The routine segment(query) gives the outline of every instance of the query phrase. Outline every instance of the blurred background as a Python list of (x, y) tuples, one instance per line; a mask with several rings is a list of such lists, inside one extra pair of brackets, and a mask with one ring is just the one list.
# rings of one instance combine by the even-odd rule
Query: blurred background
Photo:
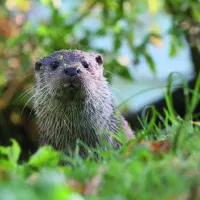
[(32, 107), (32, 97), (34, 89), (34, 62), (39, 59), (56, 50), (65, 49), (77, 49), (100, 52), (104, 57), (105, 75), (109, 80), (116, 103), (134, 129), (139, 129), (141, 125), (138, 119), (146, 105), (153, 105), (162, 113), (165, 106), (164, 93), (169, 73), (177, 72), (173, 77), (174, 88), (173, 97), (174, 107), (178, 115), (184, 116), (184, 91), (180, 88), (181, 82), (187, 83), (189, 88), (193, 89), (196, 78), (200, 68), (200, 0), (100, 0), (19, 0), (1, 0), (0, 5), (0, 145), (9, 145), (10, 138), (14, 138), (20, 143), (23, 150), (22, 160), (37, 149), (38, 131)]

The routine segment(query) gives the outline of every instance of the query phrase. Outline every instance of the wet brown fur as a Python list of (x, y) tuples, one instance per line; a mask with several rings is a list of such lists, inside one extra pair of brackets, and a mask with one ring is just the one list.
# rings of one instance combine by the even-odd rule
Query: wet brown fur
[[(36, 62), (35, 67), (36, 83), (34, 97), (34, 106), (40, 130), (40, 145), (51, 145), (56, 149), (68, 153), (75, 150), (77, 140), (80, 140), (88, 146), (94, 148), (98, 145), (103, 145), (102, 140), (102, 136), (106, 140), (111, 147), (118, 148), (121, 144), (108, 133), (111, 132), (117, 135), (121, 124), (128, 138), (132, 137), (132, 132), (127, 123), (120, 114), (116, 114), (113, 99), (106, 79), (103, 74), (103, 59), (100, 54), (92, 53), (76, 50), (72, 51), (68, 50), (60, 50), (62, 51), (57, 51), (42, 59)], [(78, 67), (80, 70), (80, 74), (71, 78), (64, 73), (64, 69), (68, 67)], [(80, 147), (80, 155), (84, 157), (87, 155), (87, 149)], [(88, 67), (84, 69), (83, 62), (87, 62)], [(70, 88), (68, 84), (72, 82), (74, 87)], [(56, 69), (51, 67), (55, 65), (55, 61), (58, 66)]]

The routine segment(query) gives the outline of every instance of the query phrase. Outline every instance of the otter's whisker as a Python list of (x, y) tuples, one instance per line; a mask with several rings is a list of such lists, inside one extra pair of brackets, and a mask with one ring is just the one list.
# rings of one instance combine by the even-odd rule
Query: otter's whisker
[(30, 101), (34, 98), (34, 94), (33, 96), (31, 96), (24, 106), (22, 110), (21, 115), (21, 117), (23, 113), (25, 108)]
[(34, 91), (34, 87), (30, 87), (32, 88), (29, 88), (26, 90), (21, 94), (17, 97), (17, 100), (21, 98), (22, 99), (26, 97), (26, 96)]

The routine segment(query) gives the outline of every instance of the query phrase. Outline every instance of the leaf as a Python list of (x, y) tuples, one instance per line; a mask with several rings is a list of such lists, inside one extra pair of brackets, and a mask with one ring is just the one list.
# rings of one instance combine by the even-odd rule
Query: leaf
[(51, 2), (51, 0), (40, 0), (42, 4), (46, 5), (47, 7)]
[(118, 66), (120, 67), (119, 74), (119, 75), (127, 80), (128, 80), (132, 81), (133, 79), (133, 78), (130, 73), (127, 67), (123, 66)]
[(114, 49), (117, 50), (121, 47), (122, 43), (122, 42), (121, 38), (119, 34), (117, 34), (115, 35), (114, 44)]
[(190, 105), (190, 113), (193, 113), (197, 106), (198, 106), (199, 100), (198, 96), (194, 94), (199, 94), (200, 90), (200, 74), (199, 74), (196, 80), (195, 88), (194, 89), (194, 93), (191, 100)]
[(0, 154), (2, 154), (6, 156), (7, 156), (8, 160), (12, 162), (12, 164), (16, 164), (19, 158), (21, 151), (19, 144), (13, 139), (11, 139), (12, 145), (8, 147), (2, 147), (1, 145), (0, 150)]
[(197, 20), (195, 21), (199, 21), (200, 19), (200, 12), (199, 11), (200, 7), (199, 2), (194, 2), (192, 3), (191, 4), (193, 17)]
[(177, 47), (176, 38), (173, 36), (171, 36), (170, 42), (170, 46), (169, 55), (170, 57), (174, 57), (177, 53)]
[(149, 54), (145, 53), (144, 56), (145, 59), (151, 69), (155, 74), (156, 72), (156, 67), (154, 62), (152, 58)]
[(149, 12), (151, 15), (155, 15), (157, 12), (159, 8), (158, 4), (158, 0), (148, 0), (148, 4)]
[(19, 144), (13, 139), (11, 139), (12, 145), (9, 152), (9, 160), (13, 161), (15, 163), (18, 161), (21, 151)]
[(57, 165), (61, 157), (61, 156), (60, 152), (58, 152), (54, 151), (52, 147), (50, 146), (44, 146), (42, 147), (32, 156), (28, 162), (28, 164), (32, 166), (33, 167), (40, 168), (44, 166), (52, 166)]

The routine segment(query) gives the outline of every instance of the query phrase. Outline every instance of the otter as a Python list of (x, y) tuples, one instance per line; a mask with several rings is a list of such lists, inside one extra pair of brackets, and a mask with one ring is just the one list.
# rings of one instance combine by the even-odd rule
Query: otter
[[(40, 131), (40, 145), (51, 145), (54, 149), (66, 152), (67, 154), (75, 151), (77, 141), (81, 141), (89, 147), (94, 148), (104, 145), (103, 139), (112, 147), (116, 149), (120, 147), (121, 143), (115, 138), (113, 134), (117, 135), (121, 128), (121, 126), (128, 139), (129, 139), (135, 135), (124, 118), (116, 111), (115, 106), (108, 82), (104, 76), (103, 69), (103, 58), (101, 54), (89, 52), (85, 52), (80, 50), (61, 50), (54, 52), (48, 56), (36, 61), (35, 66), (35, 74), (36, 80), (34, 96), (34, 108)], [(88, 150), (81, 145), (79, 149), (79, 154), (83, 157), (88, 156)]]

